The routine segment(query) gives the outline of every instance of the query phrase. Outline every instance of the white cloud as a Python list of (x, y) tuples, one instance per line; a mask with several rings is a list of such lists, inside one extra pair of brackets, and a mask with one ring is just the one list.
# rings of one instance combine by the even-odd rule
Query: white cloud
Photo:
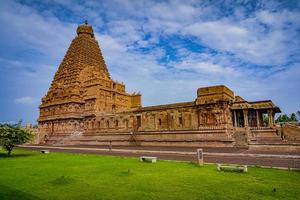
[[(247, 62), (253, 63), (253, 64), (278, 66), (289, 62), (289, 57), (299, 49), (294, 42), (289, 40), (289, 39), (295, 30), (274, 29), (270, 28), (270, 30), (264, 30), (263, 25), (259, 24), (259, 20), (250, 18), (240, 21), (231, 21), (227, 19), (207, 22), (198, 22), (186, 27), (183, 31), (184, 34), (192, 35), (198, 37), (199, 41), (212, 48), (222, 52), (228, 52), (232, 53), (237, 57)], [(270, 24), (272, 20), (268, 19)]]
[(179, 63), (181, 64), (176, 66), (183, 69), (195, 69), (197, 72), (202, 73), (206, 73), (215, 75), (220, 74), (224, 74), (222, 75), (229, 73), (231, 76), (234, 72), (234, 70), (230, 68), (228, 68), (215, 64), (207, 62), (199, 62), (189, 63), (185, 61), (181, 63)]
[(15, 103), (27, 105), (36, 104), (38, 101), (36, 98), (27, 96), (25, 97), (20, 97), (15, 99)]
[(74, 37), (76, 25), (59, 21), (56, 17), (52, 16), (44, 17), (39, 13), (35, 10), (27, 6), (21, 5), (12, 1), (5, 1), (6, 3), (1, 4), (0, 9), (0, 22), (3, 27), (6, 27), (4, 31), (10, 36), (9, 40), (18, 41), (20, 46), (22, 44), (29, 49), (34, 50), (38, 52), (43, 55), (47, 56), (50, 59), (48, 60), (60, 58), (65, 52), (70, 42), (70, 38)]
[(177, 1), (172, 1), (170, 2), (162, 2), (155, 4), (151, 6), (148, 12), (151, 18), (158, 19), (164, 21), (164, 20), (171, 21), (184, 21), (186, 22), (191, 20), (197, 13), (197, 9), (191, 5), (182, 3), (183, 2)]
[[(89, 21), (93, 26), (107, 65), (113, 79), (125, 82), (128, 92), (141, 91), (143, 95), (142, 99), (144, 105), (151, 105), (194, 100), (196, 96), (196, 91), (198, 87), (220, 84), (225, 84), (247, 100), (272, 99), (282, 107), (284, 112), (293, 112), (299, 108), (300, 96), (295, 92), (299, 87), (298, 77), (300, 76), (299, 64), (288, 67), (292, 55), (296, 61), (299, 56), (299, 40), (295, 39), (300, 37), (295, 31), (299, 26), (299, 13), (289, 11), (273, 12), (266, 10), (258, 10), (248, 16), (244, 8), (240, 8), (231, 16), (225, 16), (213, 5), (196, 5), (197, 1), (192, 2), (172, 1), (170, 3), (150, 1), (123, 1), (105, 1), (100, 3), (96, 1), (91, 1), (80, 4), (69, 1), (56, 1), (61, 5), (76, 13), (76, 17), (88, 17)], [(16, 93), (15, 103), (22, 105), (28, 105), (35, 106), (37, 116), (37, 105), (40, 99), (46, 92), (51, 80), (71, 41), (75, 37), (77, 24), (59, 19), (49, 7), (47, 15), (31, 7), (8, 1), (0, 5), (0, 25), (6, 27), (5, 31), (11, 33), (14, 37), (7, 35), (2, 37), (16, 41), (16, 46), (22, 43), (24, 52), (35, 50), (31, 61), (24, 61), (20, 58), (16, 59), (6, 59), (1, 54), (0, 62), (5, 64), (6, 68), (18, 68), (13, 72), (19, 74), (13, 77), (24, 78), (29, 87), (23, 87), (24, 81), (18, 81), (18, 86), (22, 92)], [(165, 41), (169, 36), (186, 39), (209, 49), (198, 49), (194, 51), (183, 45), (177, 43), (176, 39)], [(168, 45), (175, 49), (173, 53), (180, 59), (176, 60), (170, 59), (165, 63), (159, 61), (161, 57), (172, 56), (163, 45), (157, 45), (162, 42), (170, 42)], [(35, 70), (24, 74), (19, 72), (27, 66)], [(270, 65), (270, 67), (252, 67), (251, 64), (260, 65)], [(40, 55), (48, 59), (39, 60)], [(146, 52), (140, 50), (144, 48), (149, 48)], [(276, 72), (279, 68), (283, 72)]]

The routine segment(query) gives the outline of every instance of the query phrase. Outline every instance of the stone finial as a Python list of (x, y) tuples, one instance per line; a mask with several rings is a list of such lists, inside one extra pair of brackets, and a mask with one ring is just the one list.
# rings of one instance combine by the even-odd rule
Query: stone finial
[(92, 36), (93, 38), (94, 36), (94, 34), (92, 26), (91, 27), (88, 23), (86, 19), (85, 22), (85, 23), (78, 26), (77, 31), (77, 33), (78, 35), (83, 34), (87, 34)]

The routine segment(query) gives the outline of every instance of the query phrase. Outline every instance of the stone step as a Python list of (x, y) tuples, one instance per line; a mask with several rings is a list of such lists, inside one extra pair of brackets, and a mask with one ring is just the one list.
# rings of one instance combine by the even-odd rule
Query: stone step
[(273, 138), (260, 138), (253, 141), (262, 142), (276, 141), (281, 142), (282, 140), (283, 139)]
[(271, 141), (252, 141), (248, 144), (253, 145), (271, 145), (284, 146), (288, 145), (289, 146), (300, 146), (300, 142), (296, 143), (297, 142), (290, 143), (292, 142), (282, 141), (273, 141), (269, 140)]
[(51, 137), (47, 140), (50, 141), (129, 141), (133, 140), (140, 141), (232, 141), (232, 139), (228, 137), (226, 135), (222, 137), (186, 137), (182, 138), (178, 137), (137, 137), (134, 138), (130, 137), (83, 137), (85, 136), (78, 138), (66, 139), (62, 137), (61, 138), (57, 137)]
[(253, 137), (260, 138), (280, 138), (281, 140), (281, 137), (276, 135), (258, 135)]
[[(111, 131), (89, 130), (85, 131), (84, 135), (102, 135), (106, 134), (107, 135), (112, 134), (117, 135), (130, 134), (132, 133), (136, 135), (143, 135), (150, 134), (148, 135), (155, 134), (203, 134), (218, 133), (222, 134), (227, 132), (231, 130), (221, 129), (202, 129), (198, 130), (177, 130), (153, 131), (137, 131), (133, 132), (127, 131)], [(69, 136), (73, 134), (72, 133), (60, 132), (56, 132), (55, 135), (65, 136)]]
[(144, 134), (134, 135), (126, 133), (127, 134), (114, 134), (92, 135), (83, 135), (72, 137), (62, 135), (50, 136), (47, 141), (47, 144), (61, 145), (84, 144), (88, 144), (86, 145), (92, 144), (99, 145), (103, 144), (107, 145), (111, 142), (115, 144), (129, 144), (140, 145), (143, 143), (147, 143), (160, 145), (162, 143), (168, 144), (168, 145), (172, 146), (171, 144), (175, 145), (183, 143), (189, 145), (193, 145), (197, 143), (204, 143), (209, 146), (212, 144), (223, 146), (229, 146), (235, 141), (225, 133), (220, 134), (213, 133), (215, 134), (188, 133), (190, 134), (169, 133), (153, 134)]
[[(143, 146), (153, 146), (180, 147), (200, 147), (198, 146), (205, 147), (217, 147), (215, 146), (222, 147), (233, 147), (232, 143), (224, 142), (216, 141), (218, 142), (210, 141), (172, 141), (174, 142), (166, 141), (142, 141), (137, 145)], [(93, 141), (89, 142), (85, 141), (83, 142), (78, 143), (74, 143), (72, 144), (85, 145), (108, 145), (111, 143), (107, 142), (99, 142)], [(133, 141), (114, 141), (113, 140), (112, 145), (121, 146), (127, 146), (136, 145)]]

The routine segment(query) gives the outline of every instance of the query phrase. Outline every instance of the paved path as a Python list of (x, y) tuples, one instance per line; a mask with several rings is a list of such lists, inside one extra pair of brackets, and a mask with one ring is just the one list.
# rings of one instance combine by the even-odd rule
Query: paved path
[[(143, 147), (121, 146), (114, 146), (111, 150), (106, 146), (51, 146), (23, 145), (19, 148), (25, 148), (33, 150), (48, 149), (54, 151), (76, 153), (96, 154), (107, 155), (125, 156), (138, 157), (142, 155), (155, 156), (160, 159), (175, 160), (192, 161), (196, 161), (196, 148), (156, 147)], [(230, 148), (204, 148), (204, 162), (211, 163), (221, 163), (242, 164), (262, 166), (280, 167), (287, 168), (295, 168), (300, 169), (300, 152), (286, 152), (282, 153), (278, 152), (266, 152), (250, 151), (246, 149)]]

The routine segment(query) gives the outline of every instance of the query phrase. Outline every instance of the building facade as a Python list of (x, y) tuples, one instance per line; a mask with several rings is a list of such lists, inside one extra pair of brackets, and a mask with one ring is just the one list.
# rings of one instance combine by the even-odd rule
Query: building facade
[(111, 78), (92, 28), (89, 24), (85, 23), (77, 27), (77, 36), (73, 40), (55, 75), (47, 94), (43, 98), (40, 106), (39, 131), (42, 136), (40, 143), (57, 144), (90, 144), (105, 145), (110, 143), (120, 145), (192, 146), (246, 146), (253, 142), (263, 141), (267, 138), (276, 140), (277, 136), (274, 127), (274, 115), (281, 110), (269, 100), (253, 102), (248, 102), (239, 96), (235, 96), (233, 91), (223, 85), (199, 88), (197, 92), (197, 98), (191, 102), (187, 102), (163, 105), (143, 107), (141, 103), (141, 93), (130, 94), (126, 92), (124, 83), (115, 81)]

